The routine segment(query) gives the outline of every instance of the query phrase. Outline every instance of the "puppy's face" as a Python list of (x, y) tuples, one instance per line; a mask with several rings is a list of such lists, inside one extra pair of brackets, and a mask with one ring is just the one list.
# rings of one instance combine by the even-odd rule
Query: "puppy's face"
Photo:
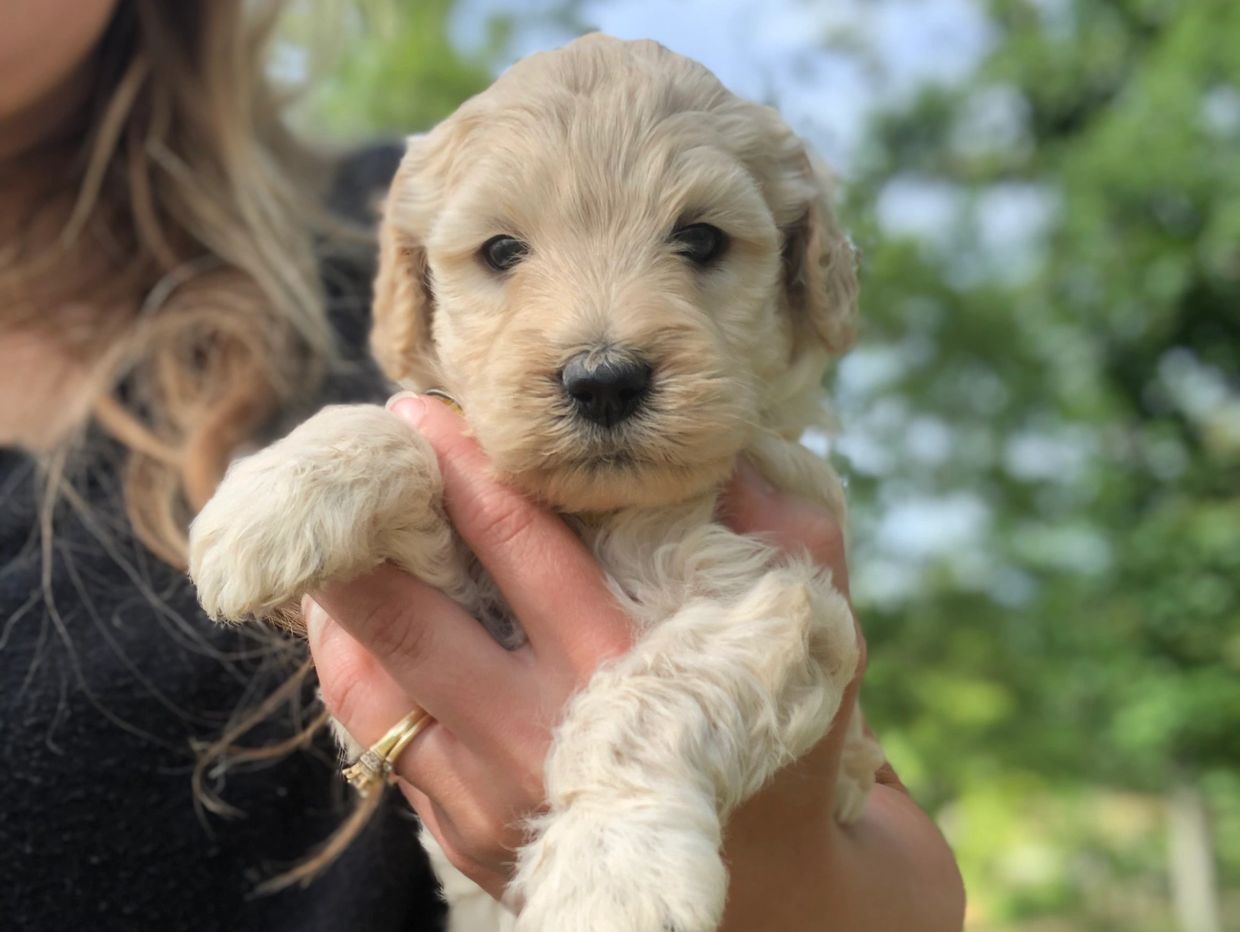
[(707, 490), (725, 478), (757, 427), (781, 427), (779, 409), (816, 387), (827, 351), (843, 349), (851, 334), (854, 286), (851, 252), (832, 222), (821, 185), (802, 147), (770, 111), (734, 98), (703, 68), (652, 44), (587, 37), (560, 51), (528, 59), (426, 136), (413, 139), (387, 202), (373, 348), (391, 376), (448, 389), (462, 404), (473, 431), (502, 477), (569, 513), (671, 503)]

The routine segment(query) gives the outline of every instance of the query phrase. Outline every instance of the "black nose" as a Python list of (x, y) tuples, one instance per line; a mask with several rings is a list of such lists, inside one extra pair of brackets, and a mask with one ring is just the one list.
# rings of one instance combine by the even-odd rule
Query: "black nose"
[(577, 411), (582, 417), (605, 427), (611, 427), (631, 416), (639, 407), (649, 391), (651, 370), (648, 365), (634, 361), (613, 361), (590, 363), (585, 353), (572, 358), (562, 371), (561, 379), (565, 392), (572, 400)]

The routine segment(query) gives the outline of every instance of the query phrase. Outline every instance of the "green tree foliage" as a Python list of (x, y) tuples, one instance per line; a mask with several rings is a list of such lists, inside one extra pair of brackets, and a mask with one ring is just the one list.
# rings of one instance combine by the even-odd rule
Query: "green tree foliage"
[[(413, 3), (397, 3), (390, 0), (363, 0), (342, 4), (319, 0), (291, 8), (284, 30), (297, 50), (314, 53), (316, 74), (305, 110), (308, 131), (315, 132), (326, 126), (334, 137), (354, 138), (384, 133), (397, 137), (428, 128), (453, 111), (463, 100), (486, 87), (492, 79), (488, 53), (474, 59), (461, 53), (449, 39), (449, 26), (454, 0), (419, 0)], [(503, 40), (503, 22), (495, 23), (491, 41), (496, 46)]]
[[(1240, 730), (1240, 5), (1229, 0), (993, 0), (993, 50), (963, 87), (930, 89), (876, 124), (850, 193), (850, 213), (866, 254), (864, 298), (868, 345), (896, 347), (895, 365), (879, 385), (844, 401), (891, 454), (879, 469), (855, 464), (854, 501), (861, 502), (860, 559), (884, 557), (875, 528), (893, 499), (961, 495), (984, 507), (980, 538), (971, 548), (917, 564), (917, 583), (888, 598), (881, 574), (872, 575), (864, 608), (873, 659), (866, 700), (872, 715), (898, 729), (898, 748), (930, 797), (951, 800), (981, 783), (1023, 773), (1060, 788), (1089, 784), (1152, 793), (1177, 783), (1212, 786), (1215, 805), (1235, 814)], [(941, 205), (938, 225), (918, 236), (896, 237), (882, 225), (882, 205), (902, 193)], [(1005, 243), (1002, 214), (1015, 206), (1037, 235)], [(929, 426), (947, 439), (928, 454), (914, 442)], [(1224, 844), (1226, 880), (1236, 881), (1235, 853)]]

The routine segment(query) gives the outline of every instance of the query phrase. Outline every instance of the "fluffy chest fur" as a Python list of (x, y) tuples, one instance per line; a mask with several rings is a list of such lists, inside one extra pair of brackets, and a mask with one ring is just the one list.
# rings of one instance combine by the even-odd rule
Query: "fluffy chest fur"
[(623, 511), (597, 523), (573, 522), (606, 573), (616, 596), (639, 632), (657, 624), (696, 599), (713, 599), (731, 602), (757, 578), (781, 560), (776, 549), (759, 540), (739, 535), (716, 520), (717, 499), (713, 494), (672, 508)]

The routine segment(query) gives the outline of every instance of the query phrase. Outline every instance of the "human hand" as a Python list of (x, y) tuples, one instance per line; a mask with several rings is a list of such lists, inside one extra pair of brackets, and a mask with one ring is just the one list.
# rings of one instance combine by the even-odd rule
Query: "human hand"
[[(459, 532), (492, 575), (527, 632), (530, 642), (512, 653), (501, 649), (471, 617), (440, 593), (389, 566), (316, 594), (307, 617), (311, 644), (327, 708), (363, 746), (372, 743), (416, 704), (436, 719), (400, 757), (396, 771), (401, 790), (457, 868), (498, 899), (511, 876), (515, 849), (523, 843), (522, 819), (543, 807), (542, 769), (562, 707), (603, 662), (627, 650), (632, 641), (628, 620), (612, 599), (594, 559), (561, 520), (488, 478), (483, 455), (448, 408), (426, 398), (396, 401), (392, 409), (423, 433), (439, 454), (448, 512)], [(791, 766), (731, 817), (724, 851), (733, 877), (725, 929), (819, 928), (818, 897), (803, 894), (824, 888), (821, 881), (846, 838), (830, 816), (847, 718), (855, 707), (856, 683), (851, 685), (830, 733), (807, 757)], [(724, 496), (723, 518), (739, 532), (764, 534), (784, 549), (802, 551), (832, 570), (840, 590), (849, 592), (842, 531), (826, 510), (777, 493), (751, 468), (743, 465)]]
[(542, 772), (553, 728), (567, 699), (587, 682), (599, 664), (627, 650), (632, 641), (628, 618), (614, 602), (595, 560), (561, 520), (488, 477), (482, 452), (463, 432), (463, 423), (445, 406), (428, 398), (401, 398), (391, 408), (427, 438), (438, 452), (449, 516), (461, 536), (493, 577), (527, 634), (528, 643), (512, 652), (502, 649), (470, 615), (438, 591), (386, 564), (363, 577), (316, 592), (306, 614), (309, 639), (326, 707), (359, 743), (368, 747), (417, 704), (435, 719), (400, 756), (396, 772), (401, 790), (456, 867), (498, 899), (509, 879), (515, 849), (523, 842), (522, 820), (543, 806)]

